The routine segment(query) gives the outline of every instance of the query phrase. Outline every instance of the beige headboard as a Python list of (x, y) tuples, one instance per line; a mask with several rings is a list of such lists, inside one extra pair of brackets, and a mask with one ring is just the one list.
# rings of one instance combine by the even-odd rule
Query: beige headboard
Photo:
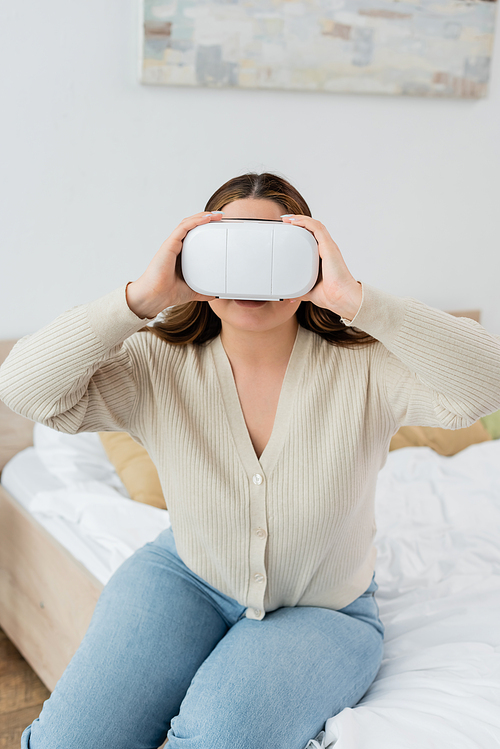
[(480, 320), (481, 314), (481, 310), (467, 310), (465, 311), (450, 311), (449, 314), (459, 317), (465, 317), (470, 318), (474, 320), (479, 323), (482, 321)]
[[(33, 444), (32, 435), (34, 423), (14, 413), (0, 401), (0, 472), (10, 458), (25, 448)], [(2, 363), (10, 351), (16, 341), (13, 340), (9, 341), (0, 341), (0, 364)], [(461, 317), (468, 317), (480, 322), (480, 310), (468, 310), (466, 311), (449, 312), (453, 315)]]

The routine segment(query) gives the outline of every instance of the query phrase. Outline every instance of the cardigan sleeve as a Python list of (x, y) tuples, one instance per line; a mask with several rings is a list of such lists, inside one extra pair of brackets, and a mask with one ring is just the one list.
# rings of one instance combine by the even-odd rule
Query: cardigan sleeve
[(0, 398), (14, 411), (26, 417), (62, 432), (101, 431), (120, 430), (134, 432), (133, 421), (134, 406), (138, 398), (139, 382), (133, 346), (127, 345), (126, 339), (145, 325), (148, 320), (138, 318), (128, 307), (125, 293), (126, 285), (89, 304), (78, 306), (60, 315), (51, 323), (36, 333), (22, 338), (17, 342), (0, 369)]
[(348, 325), (362, 330), (380, 341), (385, 348), (380, 375), (387, 404), (394, 419), (394, 428), (405, 425), (432, 426), (453, 429), (469, 426), (480, 418), (500, 408), (500, 337), (489, 333), (475, 321), (465, 318), (458, 318), (410, 298), (399, 298), (363, 283), (363, 296), (360, 308), (352, 321), (343, 321)]

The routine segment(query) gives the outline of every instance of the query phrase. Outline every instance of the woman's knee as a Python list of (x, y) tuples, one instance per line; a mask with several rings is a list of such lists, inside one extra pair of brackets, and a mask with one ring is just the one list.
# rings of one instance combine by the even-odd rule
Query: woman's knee
[(232, 700), (224, 703), (215, 699), (198, 706), (198, 710), (194, 712), (183, 710), (172, 720), (167, 747), (174, 749), (210, 749), (215, 746), (219, 749), (261, 749), (266, 746), (275, 749), (304, 749), (310, 739), (314, 737), (323, 727), (328, 715), (318, 719), (310, 715), (306, 721), (295, 721), (279, 714), (277, 706), (270, 700), (263, 710), (254, 700)]

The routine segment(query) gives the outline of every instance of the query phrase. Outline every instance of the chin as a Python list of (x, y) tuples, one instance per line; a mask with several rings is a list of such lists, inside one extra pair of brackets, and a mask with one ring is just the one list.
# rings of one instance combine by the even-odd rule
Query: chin
[(296, 307), (282, 302), (246, 300), (214, 300), (209, 303), (213, 311), (221, 320), (223, 326), (228, 325), (236, 329), (251, 332), (265, 332), (294, 322)]

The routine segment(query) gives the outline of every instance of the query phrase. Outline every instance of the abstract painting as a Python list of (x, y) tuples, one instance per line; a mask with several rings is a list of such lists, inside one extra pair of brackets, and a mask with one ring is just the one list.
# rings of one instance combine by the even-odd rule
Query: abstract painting
[(143, 0), (141, 22), (142, 46), (141, 81), (148, 84), (184, 86), (227, 87), (469, 98), (480, 98), (487, 95), (497, 3), (491, 0), (244, 0)]

